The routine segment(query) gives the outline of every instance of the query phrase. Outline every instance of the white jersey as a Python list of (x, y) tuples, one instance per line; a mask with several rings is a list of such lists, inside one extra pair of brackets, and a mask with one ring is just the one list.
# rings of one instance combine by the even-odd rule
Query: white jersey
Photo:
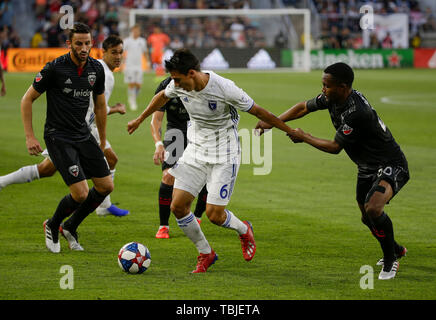
[[(112, 93), (114, 87), (115, 81), (113, 73), (107, 65), (102, 59), (98, 59), (98, 60), (102, 65), (104, 69), (105, 77), (105, 90), (104, 94), (106, 103), (107, 110), (109, 113), (110, 107), (109, 109), (108, 103)], [(91, 130), (96, 127), (96, 125), (94, 121), (95, 120), (94, 107), (94, 100), (91, 94), (91, 97), (89, 107), (85, 118), (87, 123)]]
[(173, 80), (168, 85), (165, 90), (165, 95), (169, 98), (179, 97), (189, 114), (190, 118), (187, 135), (189, 143), (183, 155), (184, 161), (200, 160), (205, 162), (212, 163), (237, 162), (240, 155), (240, 149), (237, 128), (239, 117), (237, 110), (245, 111), (249, 111), (254, 103), (253, 99), (249, 96), (240, 88), (235, 85), (233, 81), (222, 77), (211, 71), (202, 71), (210, 75), (209, 80), (205, 88), (200, 91), (186, 91), (180, 87), (176, 87)]
[(147, 47), (146, 40), (141, 37), (134, 39), (133, 37), (129, 37), (124, 40), (124, 50), (127, 52), (125, 62), (125, 69), (138, 69), (138, 66), (142, 71), (142, 55), (147, 52)]

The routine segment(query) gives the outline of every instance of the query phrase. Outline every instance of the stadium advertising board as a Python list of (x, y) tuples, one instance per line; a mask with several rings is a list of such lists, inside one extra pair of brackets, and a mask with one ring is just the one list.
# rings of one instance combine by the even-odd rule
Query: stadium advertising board
[(417, 68), (436, 68), (436, 49), (416, 49), (414, 53), (415, 57), (414, 58), (414, 67)]
[[(326, 50), (311, 50), (311, 69), (323, 69), (336, 62), (344, 62), (348, 64), (353, 68), (373, 69), (386, 68), (413, 67), (414, 63), (413, 60), (414, 58), (413, 49), (358, 49), (354, 50), (340, 49), (330, 49)], [(282, 62), (281, 64), (289, 67), (293, 67), (297, 68), (302, 66), (303, 62), (303, 51), (297, 51), (283, 50), (281, 58)]]
[[(12, 48), (7, 50), (7, 68), (8, 72), (38, 72), (44, 67), (46, 63), (51, 61), (58, 57), (67, 53), (69, 48), (46, 48), (42, 49), (36, 48)], [(103, 54), (101, 49), (97, 48), (92, 48), (91, 51), (90, 56), (96, 59), (101, 59)], [(143, 70), (149, 70), (149, 64), (143, 56)], [(122, 70), (123, 65), (120, 69)]]
[(204, 69), (219, 70), (223, 70), (231, 68), (237, 68), (260, 69), (264, 70), (267, 69), (273, 69), (279, 67), (283, 67), (281, 64), (280, 53), (280, 49), (272, 48), (259, 49), (253, 48), (242, 49), (232, 48), (213, 48), (211, 49), (192, 49), (192, 52), (197, 56), (201, 63), (201, 67)]

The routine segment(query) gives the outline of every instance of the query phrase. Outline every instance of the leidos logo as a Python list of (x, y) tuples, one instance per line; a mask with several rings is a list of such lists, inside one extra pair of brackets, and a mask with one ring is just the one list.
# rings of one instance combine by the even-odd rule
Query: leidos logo
[(48, 62), (53, 60), (57, 57), (56, 55), (48, 54), (46, 51), (42, 50), (37, 54), (33, 54), (26, 50), (20, 50), (14, 54), (12, 58), (12, 63), (14, 67), (20, 71), (27, 71), (29, 67), (36, 66), (34, 67), (44, 66)]
[(91, 92), (90, 90), (78, 90), (74, 89), (74, 94), (73, 92), (74, 97), (86, 97), (90, 96)]

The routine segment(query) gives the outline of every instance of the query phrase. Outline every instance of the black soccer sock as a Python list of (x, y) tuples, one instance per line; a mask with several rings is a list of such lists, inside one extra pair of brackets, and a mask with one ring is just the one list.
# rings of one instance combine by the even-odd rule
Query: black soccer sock
[(383, 252), (385, 261), (395, 261), (395, 246), (393, 226), (392, 222), (388, 215), (384, 211), (378, 218), (371, 219), (373, 226), (373, 235), (376, 237), (380, 244)]
[(72, 198), (71, 194), (68, 194), (60, 201), (56, 210), (54, 214), (51, 219), (47, 222), (48, 226), (53, 230), (57, 230), (64, 219), (73, 213), (80, 205), (81, 204), (77, 202)]
[(200, 192), (197, 198), (197, 201), (194, 213), (195, 216), (200, 219), (202, 216), (203, 212), (205, 212), (206, 208), (206, 204), (208, 192), (207, 191), (206, 186), (204, 186), (202, 190)]
[[(380, 242), (380, 240), (376, 235), (374, 232), (374, 227), (371, 220), (367, 217), (362, 216), (362, 223), (366, 225), (376, 239)], [(395, 253), (397, 256), (401, 255), (402, 252), (404, 248), (400, 245), (394, 240), (394, 247)]]
[(171, 212), (170, 208), (171, 204), (172, 197), (173, 187), (172, 185), (168, 185), (162, 182), (161, 182), (159, 190), (159, 211), (160, 225), (163, 226), (168, 226), (169, 224), (169, 219)]
[(64, 228), (69, 231), (75, 232), (77, 228), (83, 220), (101, 204), (106, 197), (107, 196), (101, 194), (93, 188), (89, 192), (87, 197), (85, 201), (79, 206), (68, 220), (64, 222)]

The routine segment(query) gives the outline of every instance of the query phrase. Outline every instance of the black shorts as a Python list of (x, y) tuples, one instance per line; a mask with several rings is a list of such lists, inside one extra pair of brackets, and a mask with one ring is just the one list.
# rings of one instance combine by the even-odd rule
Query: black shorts
[(356, 199), (358, 203), (363, 205), (368, 201), (370, 196), (373, 195), (368, 192), (375, 186), (379, 185), (380, 181), (383, 180), (387, 181), (391, 186), (393, 190), (393, 194), (392, 199), (408, 181), (410, 177), (409, 173), (407, 160), (404, 158), (402, 161), (393, 163), (392, 165), (386, 165), (379, 168), (371, 173), (363, 175), (358, 174), (356, 189)]
[(166, 131), (165, 134), (163, 143), (164, 147), (167, 152), (166, 160), (162, 164), (162, 171), (169, 168), (172, 168), (181, 156), (183, 152), (187, 145), (187, 135), (186, 131), (183, 131), (179, 129), (174, 128)]
[(68, 186), (86, 179), (95, 178), (101, 178), (110, 175), (110, 169), (102, 151), (94, 137), (90, 135), (89, 139), (81, 142), (68, 142), (52, 136), (45, 138), (46, 146), (51, 160), (61, 175), (64, 181)]

